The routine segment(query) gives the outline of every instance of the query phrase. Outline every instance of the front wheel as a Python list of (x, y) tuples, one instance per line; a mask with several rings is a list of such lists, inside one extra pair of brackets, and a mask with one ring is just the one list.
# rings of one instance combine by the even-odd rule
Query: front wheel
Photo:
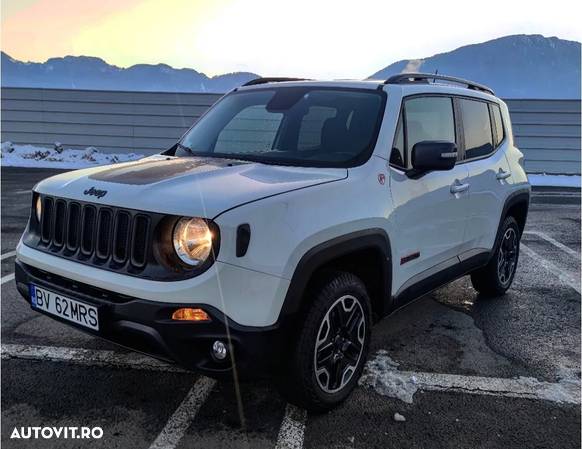
[(499, 231), (496, 242), (493, 255), (487, 265), (471, 274), (471, 279), (473, 286), (478, 292), (488, 296), (498, 296), (504, 294), (511, 285), (513, 281), (515, 274), (519, 257), (520, 231), (518, 224), (514, 217), (508, 216), (504, 221)]
[(330, 275), (313, 294), (311, 306), (306, 315), (293, 356), (291, 369), (282, 381), (282, 393), (289, 402), (314, 412), (321, 412), (331, 409), (343, 401), (355, 387), (365, 364), (370, 340), (371, 312), (370, 301), (364, 285), (360, 279), (349, 273), (337, 272)]

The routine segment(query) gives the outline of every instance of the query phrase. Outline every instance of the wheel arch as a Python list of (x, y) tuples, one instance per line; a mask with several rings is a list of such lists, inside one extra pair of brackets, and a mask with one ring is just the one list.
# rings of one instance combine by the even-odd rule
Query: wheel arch
[[(367, 287), (375, 314), (382, 316), (388, 312), (390, 307), (392, 271), (391, 260), (391, 247), (389, 237), (383, 229), (375, 228), (351, 233), (326, 241), (312, 248), (304, 254), (295, 268), (280, 314), (279, 321), (298, 316), (308, 305), (305, 293), (312, 287), (319, 274), (327, 270), (338, 269), (344, 269), (349, 266), (350, 257), (360, 262), (369, 262), (358, 264), (361, 269), (347, 270), (360, 277)], [(379, 280), (374, 279), (376, 275), (381, 275)], [(373, 270), (365, 270), (371, 266)]]
[(498, 226), (499, 230), (507, 216), (513, 216), (518, 223), (520, 230), (520, 234), (522, 234), (524, 230), (527, 218), (530, 200), (530, 189), (521, 189), (512, 193), (506, 200), (504, 204), (503, 209)]

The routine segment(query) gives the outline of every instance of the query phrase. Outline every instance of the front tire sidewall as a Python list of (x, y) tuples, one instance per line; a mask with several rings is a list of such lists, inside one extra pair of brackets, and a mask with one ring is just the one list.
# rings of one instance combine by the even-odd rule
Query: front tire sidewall
[[(303, 359), (307, 366), (305, 366), (303, 372), (309, 374), (310, 378), (309, 383), (313, 392), (321, 403), (323, 409), (335, 406), (346, 398), (355, 387), (362, 373), (369, 349), (371, 329), (371, 311), (370, 302), (366, 290), (358, 279), (350, 275), (344, 275), (339, 278), (344, 282), (337, 283), (337, 278), (322, 290), (317, 299), (318, 305), (311, 312), (306, 323), (306, 331), (300, 340), (300, 345), (309, 356)], [(322, 321), (328, 311), (337, 300), (346, 295), (352, 296), (361, 306), (364, 314), (365, 332), (362, 352), (357, 365), (350, 379), (340, 390), (333, 392), (327, 392), (322, 389), (316, 377), (314, 358), (316, 341)]]

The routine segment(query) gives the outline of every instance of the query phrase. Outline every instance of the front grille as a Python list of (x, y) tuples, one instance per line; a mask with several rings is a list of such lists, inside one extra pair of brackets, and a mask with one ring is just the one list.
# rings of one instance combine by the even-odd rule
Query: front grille
[[(131, 210), (46, 196), (42, 198), (43, 204), (42, 216), (38, 228), (38, 248), (61, 256), (87, 262), (99, 266), (132, 273), (137, 273), (145, 268), (151, 254), (152, 230), (152, 214)], [(35, 223), (31, 223), (32, 231)]]

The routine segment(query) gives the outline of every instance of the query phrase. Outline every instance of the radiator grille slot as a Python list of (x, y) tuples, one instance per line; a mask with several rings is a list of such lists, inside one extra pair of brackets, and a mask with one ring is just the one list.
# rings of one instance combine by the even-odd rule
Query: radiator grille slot
[(80, 219), (81, 217), (81, 206), (77, 203), (70, 203), (69, 205), (67, 225), (67, 240), (66, 244), (69, 251), (75, 251), (78, 249), (79, 243)]
[(99, 212), (99, 216), (97, 236), (97, 245), (96, 254), (98, 258), (103, 259), (108, 259), (110, 252), (110, 245), (112, 233), (112, 212), (108, 209), (101, 209)]
[(53, 204), (53, 200), (50, 198), (45, 198), (44, 200), (42, 217), (41, 220), (41, 240), (45, 243), (50, 243), (52, 240), (52, 232)]
[(142, 215), (137, 215), (134, 220), (133, 234), (132, 239), (132, 264), (137, 267), (145, 266), (148, 249), (149, 221), (150, 223), (149, 217)]
[(94, 248), (95, 233), (96, 227), (96, 209), (92, 206), (85, 206), (83, 209), (83, 214), (81, 236), (81, 251), (85, 254), (89, 255), (93, 252)]
[(53, 244), (59, 247), (63, 246), (65, 240), (65, 236), (67, 216), (67, 203), (63, 200), (57, 200), (55, 204), (54, 231)]
[(128, 256), (130, 232), (130, 217), (128, 213), (123, 211), (119, 211), (116, 216), (114, 239), (114, 244), (113, 257), (116, 262), (121, 263), (125, 262)]

